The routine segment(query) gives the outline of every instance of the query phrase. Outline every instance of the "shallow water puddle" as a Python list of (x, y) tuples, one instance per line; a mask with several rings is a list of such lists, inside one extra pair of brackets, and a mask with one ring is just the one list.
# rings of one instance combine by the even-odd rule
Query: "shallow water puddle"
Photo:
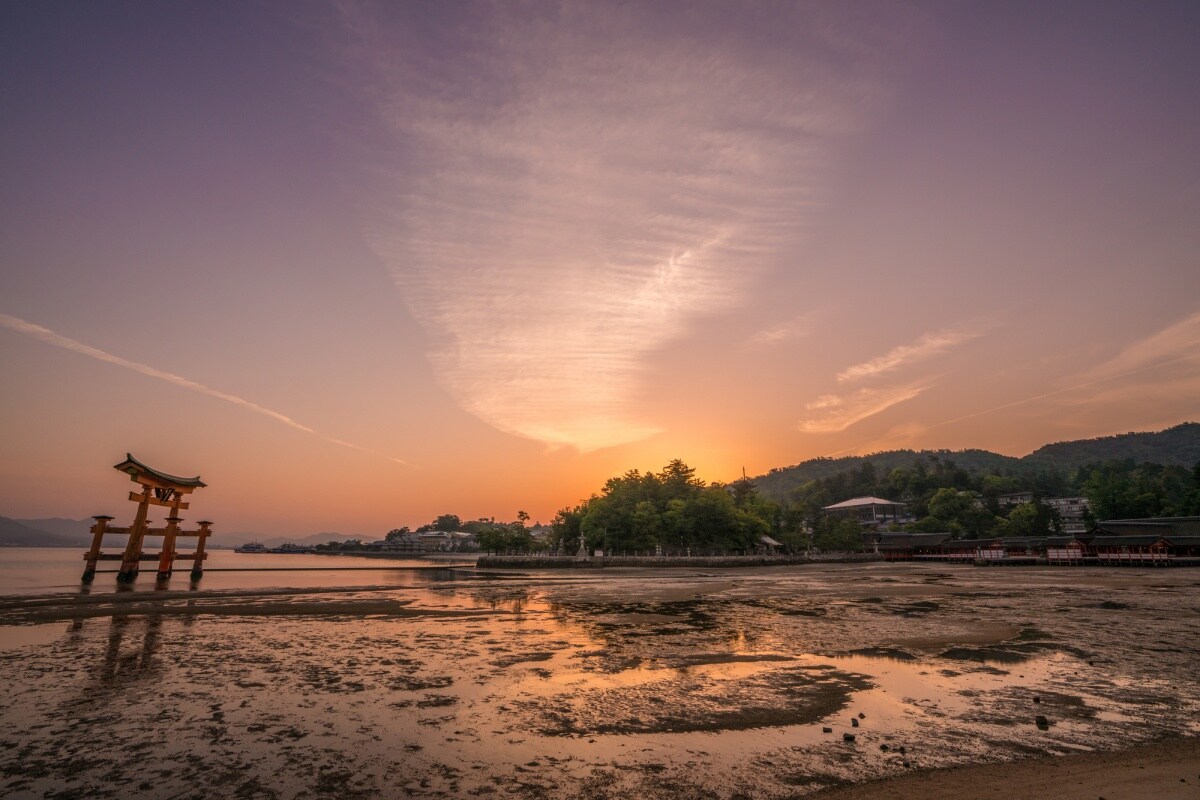
[(50, 643), (55, 641), (62, 636), (64, 629), (62, 622), (44, 624), (17, 626), (0, 626), (0, 652)]

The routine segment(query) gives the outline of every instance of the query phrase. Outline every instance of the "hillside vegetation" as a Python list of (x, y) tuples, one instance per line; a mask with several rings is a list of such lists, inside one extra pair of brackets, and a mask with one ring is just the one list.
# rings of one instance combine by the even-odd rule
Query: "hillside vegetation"
[[(900, 528), (917, 532), (947, 532), (969, 538), (1049, 535), (1063, 531), (1063, 522), (1045, 497), (1084, 496), (1091, 507), (1082, 521), (1200, 515), (1200, 425), (1189, 423), (1158, 433), (1140, 433), (1048, 445), (1021, 459), (980, 451), (898, 451), (841, 459), (816, 459), (754, 479), (753, 483), (763, 499), (780, 507), (779, 539), (790, 543), (804, 541), (803, 531), (809, 531), (817, 546), (854, 548), (858, 523), (822, 514), (822, 508), (854, 497), (875, 496), (904, 503), (911, 520)], [(1030, 493), (1032, 501), (1016, 504), (1004, 500), (1005, 494)]]
[(1022, 463), (1052, 465), (1064, 471), (1072, 470), (1090, 463), (1130, 459), (1138, 463), (1153, 463), (1162, 465), (1191, 467), (1200, 461), (1200, 423), (1189, 422), (1158, 432), (1129, 433), (1105, 437), (1048, 444), (1021, 459)]
[(877, 474), (886, 474), (895, 468), (912, 468), (919, 462), (932, 464), (949, 459), (958, 468), (969, 471), (1032, 478), (1051, 467), (1065, 474), (1089, 464), (1127, 460), (1171, 466), (1191, 467), (1200, 462), (1200, 423), (1189, 422), (1158, 432), (1143, 432), (1048, 444), (1023, 457), (1017, 458), (979, 449), (957, 450), (899, 450), (838, 458), (816, 458), (792, 466), (773, 469), (767, 474), (752, 479), (759, 492), (778, 501), (785, 501), (794, 490), (811, 481), (858, 469), (869, 461)]

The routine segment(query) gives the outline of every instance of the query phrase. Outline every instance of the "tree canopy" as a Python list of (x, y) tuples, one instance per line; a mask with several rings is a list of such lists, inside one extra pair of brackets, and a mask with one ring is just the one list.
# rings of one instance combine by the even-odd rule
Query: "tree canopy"
[[(845, 531), (822, 514), (823, 507), (858, 496), (878, 496), (903, 502), (916, 520), (903, 527), (913, 532), (947, 532), (967, 538), (984, 538), (996, 536), (1041, 536), (1061, 532), (1063, 522), (1044, 498), (1056, 496), (1084, 496), (1090, 501), (1090, 520), (1200, 515), (1200, 462), (1190, 469), (1183, 466), (1143, 463), (1128, 459), (1085, 464), (1065, 473), (1053, 464), (1017, 471), (963, 468), (947, 455), (927, 454), (908, 466), (896, 467), (881, 475), (870, 461), (856, 463), (853, 467), (805, 482), (791, 491), (782, 508), (784, 542), (796, 539), (799, 530), (811, 530), (816, 544), (846, 541)], [(1029, 492), (1030, 502), (1001, 504), (1002, 495)]]
[[(963, 467), (946, 453), (923, 453), (909, 464), (883, 469), (867, 458), (798, 485), (781, 501), (762, 491), (761, 480), (742, 479), (726, 485), (698, 480), (694, 469), (676, 458), (657, 472), (633, 470), (607, 480), (599, 492), (579, 504), (558, 510), (544, 544), (534, 539), (526, 525), (530, 515), (518, 510), (515, 522), (497, 522), (493, 519), (465, 520), (453, 514), (443, 514), (416, 530), (459, 530), (475, 534), (482, 550), (521, 552), (547, 547), (562, 553), (588, 552), (689, 554), (742, 553), (762, 548), (762, 536), (770, 536), (791, 549), (856, 550), (862, 547), (862, 526), (855, 520), (825, 515), (824, 507), (858, 496), (876, 496), (903, 502), (914, 519), (902, 529), (920, 532), (947, 532), (967, 538), (1049, 535), (1063, 530), (1058, 514), (1045, 501), (1045, 497), (1083, 495), (1090, 501), (1090, 520), (1200, 515), (1200, 462), (1189, 468), (1175, 464), (1137, 463), (1131, 458), (1088, 463), (1065, 472), (1052, 462), (1013, 470), (1002, 463)], [(1013, 503), (1015, 493), (1029, 493), (1029, 502)], [(408, 533), (404, 527), (388, 533), (389, 540)]]
[(761, 546), (761, 536), (772, 533), (781, 513), (778, 504), (759, 497), (752, 485), (727, 487), (720, 484), (708, 484), (696, 478), (694, 469), (676, 458), (657, 472), (628, 471), (622, 476), (610, 478), (599, 493), (579, 505), (560, 509), (552, 524), (551, 545), (569, 553), (579, 548), (581, 536), (584, 549), (623, 553), (722, 553), (751, 551)]

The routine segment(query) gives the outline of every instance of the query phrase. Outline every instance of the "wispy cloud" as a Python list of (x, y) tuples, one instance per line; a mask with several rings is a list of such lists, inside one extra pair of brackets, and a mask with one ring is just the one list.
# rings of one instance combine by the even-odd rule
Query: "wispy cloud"
[(411, 466), (401, 459), (384, 455), (365, 447), (327, 436), (283, 414), (232, 394), (226, 393), (179, 375), (115, 355), (60, 334), (50, 329), (11, 315), (0, 313), (0, 326), (51, 345), (70, 351), (205, 395), (233, 404), (281, 423), (289, 427), (318, 437), (328, 442), (341, 446), (382, 456), (400, 464)]
[[(1127, 378), (1138, 377), (1140, 385), (1135, 390), (1144, 397), (1149, 392), (1165, 391), (1186, 398), (1195, 398), (1196, 370), (1200, 363), (1200, 312), (1196, 312), (1158, 332), (1126, 346), (1117, 355), (1074, 377), (1069, 385), (931, 424), (930, 428), (945, 426), (981, 416), (1064, 396), (1070, 406), (1091, 405), (1114, 399), (1129, 399), (1129, 394), (1118, 394), (1116, 389), (1109, 388), (1100, 393), (1084, 391), (1098, 387), (1114, 385)], [(1161, 380), (1154, 380), (1154, 372), (1164, 372)]]
[(865, 362), (851, 366), (838, 373), (837, 378), (838, 382), (847, 382), (871, 378), (932, 357), (952, 349), (981, 335), (981, 331), (968, 328), (948, 329), (926, 333), (913, 343), (897, 346), (883, 355)]
[(914, 383), (902, 386), (883, 388), (863, 388), (847, 395), (826, 394), (807, 404), (806, 411), (820, 412), (799, 422), (798, 427), (802, 433), (834, 433), (843, 431), (853, 425), (921, 394), (929, 386)]
[(1200, 356), (1200, 310), (1153, 334), (1126, 346), (1118, 354), (1089, 370), (1081, 377), (1095, 379), (1116, 376), (1160, 363), (1175, 363), (1185, 357)]
[[(799, 431), (807, 433), (831, 433), (840, 432), (862, 421), (921, 394), (933, 385), (928, 381), (910, 381), (901, 385), (864, 387), (848, 393), (822, 395), (806, 405), (806, 411), (817, 413), (799, 422)], [(847, 368), (837, 374), (836, 380), (841, 383), (871, 379), (928, 359), (980, 336), (982, 331), (974, 328), (960, 327), (926, 333), (913, 343), (898, 346), (881, 356)], [(912, 436), (915, 428), (893, 428), (888, 437)]]
[(757, 331), (749, 338), (749, 343), (753, 345), (770, 345), (802, 338), (809, 336), (813, 331), (817, 313), (811, 310), (786, 321)]
[(433, 341), (432, 362), (439, 379), (463, 407), (503, 431), (588, 451), (651, 436), (660, 427), (637, 401), (649, 353), (682, 336), (699, 317), (740, 306), (754, 278), (800, 235), (820, 197), (834, 148), (882, 98), (883, 44), (866, 40), (832, 10), (808, 9), (792, 20), (740, 15), (737, 24), (788, 25), (789, 37), (756, 37), (730, 29), (728, 15), (704, 23), (702, 10), (660, 19), (652, 6), (567, 3), (483, 6), (470, 29), (447, 29), (434, 46), (404, 39), (404, 26), (352, 5), (345, 18), (357, 41), (349, 52), (374, 70), (373, 95), (388, 146), (377, 150), (383, 187), (368, 237)]

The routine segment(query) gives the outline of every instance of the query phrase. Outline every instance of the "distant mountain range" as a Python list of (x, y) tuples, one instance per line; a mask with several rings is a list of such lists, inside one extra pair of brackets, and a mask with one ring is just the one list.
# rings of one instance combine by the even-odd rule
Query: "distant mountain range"
[(977, 449), (956, 451), (942, 450), (894, 450), (859, 456), (812, 459), (789, 467), (773, 469), (770, 473), (750, 479), (764, 495), (780, 499), (807, 482), (859, 467), (864, 462), (870, 461), (880, 475), (900, 467), (911, 467), (919, 458), (951, 460), (959, 467), (974, 471), (1018, 473), (1052, 466), (1066, 473), (1087, 464), (1105, 461), (1131, 459), (1138, 463), (1146, 462), (1191, 467), (1200, 462), (1200, 423), (1189, 422), (1158, 432), (1143, 432), (1048, 444), (1023, 457), (1014, 457)]
[[(0, 517), (0, 546), (71, 547), (88, 547), (91, 543), (92, 517), (76, 520), (62, 518), (18, 519)], [(234, 532), (222, 532), (218, 540), (209, 544), (212, 548), (233, 547), (249, 541), (258, 541), (268, 547), (276, 547), (289, 542), (304, 545), (313, 545), (333, 541), (344, 541), (358, 537), (332, 532), (324, 532), (302, 537), (281, 537), (259, 538), (254, 533)], [(109, 548), (119, 543), (116, 537), (110, 537), (105, 543)], [(113, 524), (127, 525), (133, 520), (116, 520)]]
[(71, 546), (77, 543), (73, 538), (48, 531), (47, 529), (34, 526), (31, 521), (20, 521), (0, 516), (0, 546)]

